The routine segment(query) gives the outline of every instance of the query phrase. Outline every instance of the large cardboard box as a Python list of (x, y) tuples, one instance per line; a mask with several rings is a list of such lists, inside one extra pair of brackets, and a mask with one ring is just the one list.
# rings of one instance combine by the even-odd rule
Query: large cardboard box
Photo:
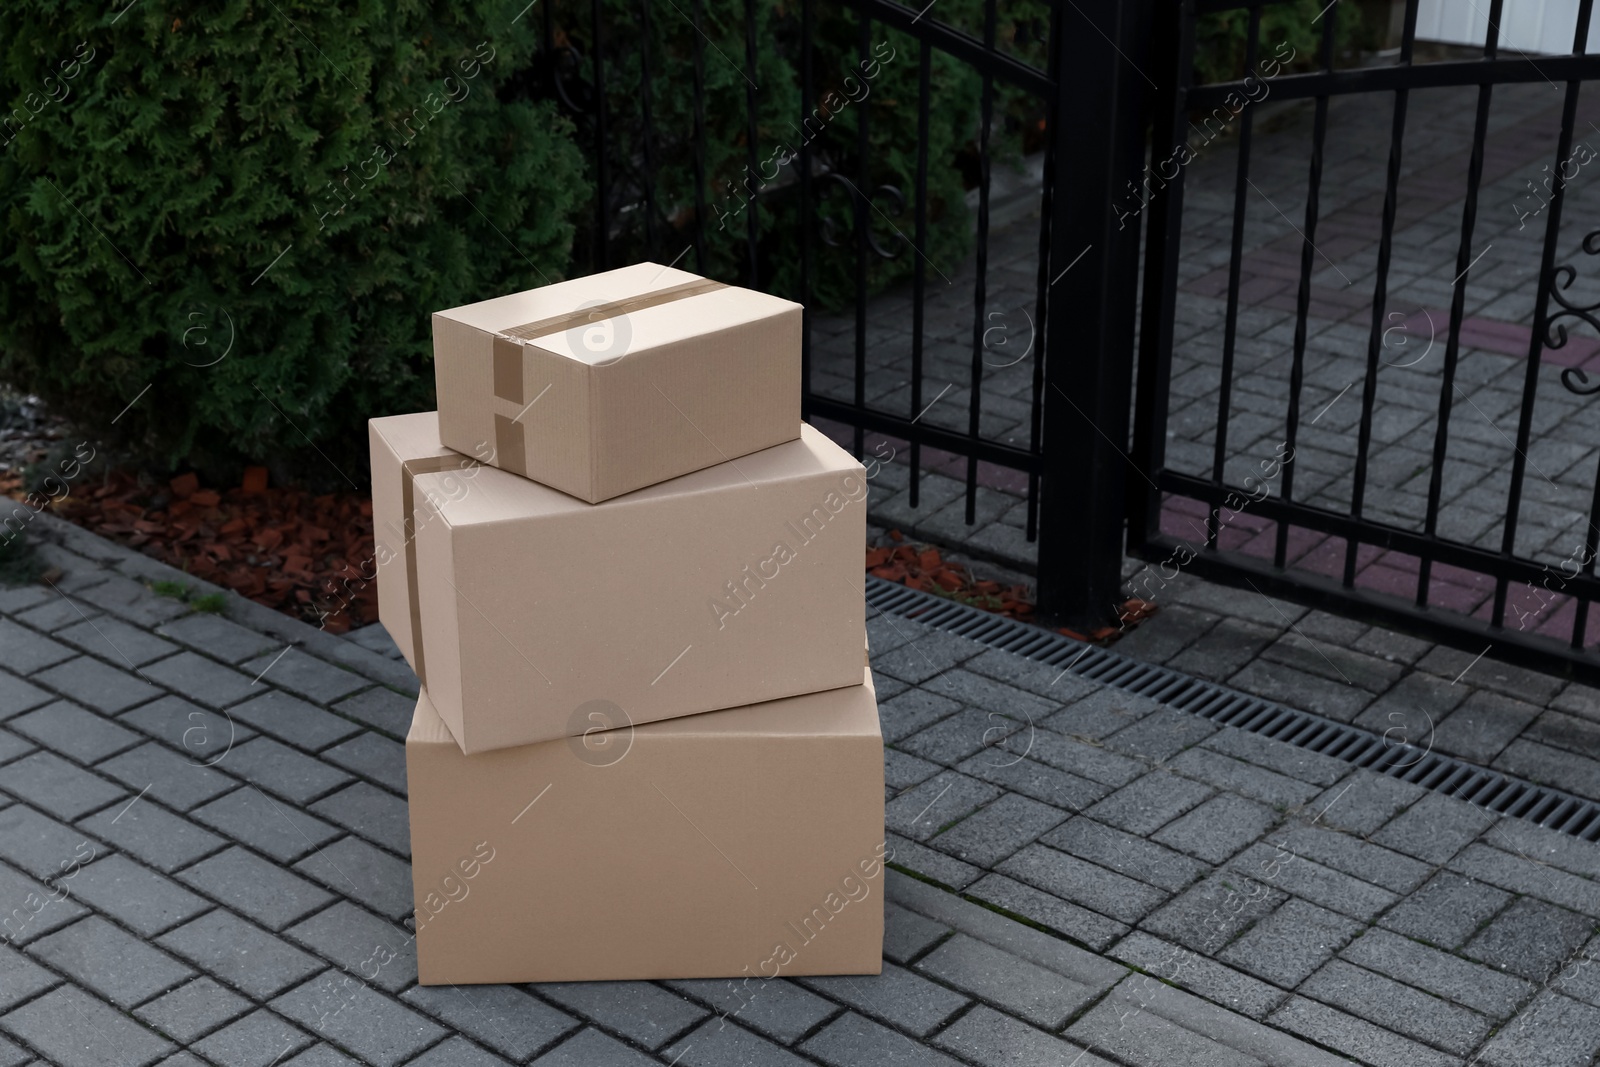
[(593, 701), (614, 705), (635, 724), (859, 683), (864, 632), (863, 561), (867, 483), (859, 463), (810, 426), (799, 439), (594, 505), (497, 468), (479, 466), (441, 446), (433, 412), (371, 420), (370, 430), (380, 618), (430, 692), (435, 706), (464, 752), (472, 753), (582, 733)]
[(470, 756), (461, 753), (423, 690), (406, 743), (419, 979), (423, 984), (734, 977), (753, 999), (764, 977), (880, 973), (883, 930), (883, 748), (870, 671), (863, 684), (743, 707)]
[(483, 460), (593, 503), (796, 438), (800, 428), (801, 306), (779, 298), (719, 283), (670, 267), (644, 263), (439, 312), (433, 315), (435, 370), (442, 439), (447, 446), (470, 455), (486, 444)]

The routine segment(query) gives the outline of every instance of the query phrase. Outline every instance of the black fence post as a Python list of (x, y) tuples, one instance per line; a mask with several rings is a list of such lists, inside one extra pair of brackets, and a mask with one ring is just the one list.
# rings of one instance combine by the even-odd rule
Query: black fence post
[(1038, 604), (1044, 617), (1080, 625), (1115, 620), (1120, 595), (1126, 481), (1140, 476), (1126, 453), (1134, 362), (1141, 207), (1144, 197), (1141, 175), (1151, 95), (1171, 72), (1147, 69), (1152, 0), (1079, 0), (1057, 7), (1051, 58), (1056, 97), (1049, 123), (1056, 186), (1050, 202), (1049, 279), (1044, 308), (1043, 464), (1038, 561)]

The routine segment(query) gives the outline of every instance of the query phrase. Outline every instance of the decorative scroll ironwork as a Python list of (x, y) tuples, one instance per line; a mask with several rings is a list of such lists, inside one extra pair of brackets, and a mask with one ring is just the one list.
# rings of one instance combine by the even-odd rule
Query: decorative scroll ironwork
[[(851, 202), (858, 197), (866, 201), (865, 208), (876, 214), (882, 214), (886, 220), (903, 212), (906, 205), (904, 194), (894, 185), (882, 184), (867, 193), (839, 171), (830, 171), (815, 178), (819, 202), (830, 187), (842, 186)], [(894, 227), (897, 239), (892, 248), (885, 247), (873, 231), (872, 220), (870, 215), (864, 228), (867, 245), (876, 256), (886, 260), (898, 258), (905, 250), (908, 240), (898, 227)], [(822, 241), (835, 248), (841, 244), (838, 236), (840, 225), (832, 216), (820, 215)], [(880, 197), (886, 198), (892, 207), (886, 213), (872, 201)]]
[[(1545, 343), (1548, 348), (1557, 349), (1564, 347), (1568, 340), (1568, 328), (1559, 320), (1574, 319), (1586, 323), (1600, 334), (1600, 298), (1589, 304), (1582, 304), (1564, 293), (1577, 278), (1578, 272), (1573, 265), (1560, 265), (1551, 272), (1549, 295), (1561, 309), (1548, 317)], [(1600, 379), (1590, 385), (1589, 376), (1579, 367), (1567, 367), (1561, 373), (1562, 385), (1577, 395), (1592, 395), (1600, 393)], [(1600, 230), (1596, 230), (1583, 237), (1582, 250), (1589, 255), (1600, 255)]]

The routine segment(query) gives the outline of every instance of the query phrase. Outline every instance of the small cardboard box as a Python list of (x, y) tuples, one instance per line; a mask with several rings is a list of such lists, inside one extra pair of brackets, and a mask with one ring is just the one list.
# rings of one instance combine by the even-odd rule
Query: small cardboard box
[(737, 977), (743, 1003), (759, 998), (762, 980), (780, 975), (877, 974), (882, 969), (884, 852), (883, 745), (869, 671), (862, 685), (471, 756), (461, 753), (423, 690), (406, 743), (419, 979), (424, 984)]
[(472, 753), (584, 733), (591, 701), (614, 703), (636, 724), (859, 683), (864, 633), (863, 562), (867, 483), (860, 463), (808, 426), (799, 439), (593, 505), (503, 470), (482, 466), (441, 446), (434, 412), (371, 420), (370, 435), (380, 618), (424, 684), (463, 751)]
[(701, 278), (685, 271), (645, 263), (439, 312), (433, 315), (436, 384), (442, 440), (449, 448), (469, 453), (486, 441), (493, 452), (478, 458), (593, 503), (797, 438), (800, 425), (801, 305)]

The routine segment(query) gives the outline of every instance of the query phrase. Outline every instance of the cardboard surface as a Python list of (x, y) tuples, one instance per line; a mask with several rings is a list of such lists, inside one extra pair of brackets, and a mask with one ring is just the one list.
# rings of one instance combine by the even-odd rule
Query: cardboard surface
[[(583, 707), (595, 699), (613, 702), (636, 724), (859, 683), (864, 632), (863, 563), (867, 485), (861, 465), (818, 431), (806, 426), (800, 439), (593, 505), (502, 470), (482, 466), (406, 476), (403, 466), (420, 458), (449, 465), (433, 412), (371, 420), (370, 426), (380, 617), (428, 688), (440, 716), (465, 752), (472, 753), (582, 733)], [(410, 478), (416, 513), (408, 526), (403, 489)]]
[(422, 984), (737, 977), (747, 998), (758, 998), (763, 977), (880, 973), (883, 934), (883, 750), (874, 690), (858, 664), (856, 680), (865, 684), (647, 725), (469, 756), (461, 754), (424, 690), (406, 743), (419, 974)]
[[(777, 297), (712, 282), (674, 268), (645, 263), (439, 312), (433, 315), (436, 386), (444, 444), (593, 503), (797, 438), (800, 425), (801, 306)], [(611, 314), (606, 306), (628, 301), (633, 305)]]

